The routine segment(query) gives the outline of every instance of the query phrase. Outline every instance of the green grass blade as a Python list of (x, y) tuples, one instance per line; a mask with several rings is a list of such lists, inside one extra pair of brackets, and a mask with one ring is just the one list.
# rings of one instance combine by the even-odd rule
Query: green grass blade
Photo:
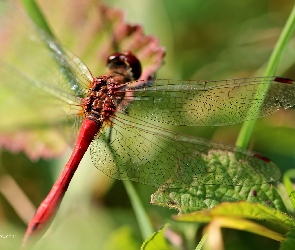
[[(290, 15), (287, 21), (279, 38), (270, 58), (265, 71), (264, 76), (270, 76), (275, 75), (276, 70), (279, 63), (289, 41), (294, 32), (295, 28), (295, 6), (294, 6)], [(239, 134), (236, 145), (243, 148), (247, 148), (249, 144), (252, 132), (255, 124), (255, 120), (251, 120), (244, 122)], [(264, 90), (259, 92), (262, 94), (257, 93), (256, 97), (261, 99), (260, 95), (266, 93), (268, 89), (267, 85)], [(254, 107), (254, 105), (249, 111), (249, 113), (254, 112), (259, 112), (259, 107)]]
[(140, 199), (138, 196), (133, 184), (129, 181), (123, 181), (125, 187), (129, 197), (138, 222), (143, 239), (146, 239), (151, 236), (154, 232), (154, 231), (148, 216)]
[(35, 0), (21, 0), (22, 3), (27, 13), (33, 21), (36, 26), (41, 29), (45, 31), (53, 37), (53, 34), (40, 9), (36, 3)]

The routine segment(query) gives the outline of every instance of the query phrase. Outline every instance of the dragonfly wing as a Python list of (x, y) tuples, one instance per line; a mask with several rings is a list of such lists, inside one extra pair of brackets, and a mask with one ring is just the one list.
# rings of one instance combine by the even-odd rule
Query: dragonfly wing
[(280, 176), (280, 171), (273, 163), (257, 158), (254, 153), (242, 149), (219, 143), (209, 141), (204, 139), (178, 134), (144, 120), (133, 119), (122, 114), (118, 114), (114, 120), (111, 139), (109, 145), (105, 144), (98, 140), (93, 142), (91, 146), (91, 154), (94, 165), (110, 177), (125, 180), (130, 180), (157, 187), (165, 184), (173, 188), (179, 188), (196, 186), (201, 185), (217, 185), (221, 184), (230, 185), (252, 185), (265, 183), (277, 180)]
[(81, 124), (83, 117), (76, 114), (80, 111), (79, 103), (80, 99), (73, 96), (71, 101), (71, 105), (49, 94), (38, 88), (34, 87), (34, 80), (29, 78), (21, 72), (7, 64), (0, 62), (0, 77), (1, 81), (0, 86), (0, 115), (2, 119), (0, 126), (0, 144), (6, 148), (12, 150), (25, 150), (27, 154), (33, 158), (37, 158), (41, 156), (46, 157), (50, 157), (60, 153), (66, 145), (64, 142), (66, 141), (71, 145), (76, 138), (78, 130)]
[[(76, 131), (80, 125), (82, 117), (76, 115), (81, 113), (80, 100), (86, 94), (92, 78), (91, 74), (84, 64), (73, 54), (64, 48), (56, 41), (46, 34), (34, 27), (34, 26), (17, 5), (15, 1), (2, 1), (0, 3), (3, 11), (0, 17), (0, 91), (1, 95), (0, 106), (0, 114), (2, 118), (1, 126), (1, 144), (12, 145), (13, 138), (19, 134), (23, 135), (24, 146), (14, 146), (19, 150), (30, 145), (29, 152), (38, 151), (29, 143), (38, 137), (42, 140), (47, 137), (46, 146), (52, 148), (57, 147), (56, 151), (60, 152), (62, 147), (58, 147), (58, 136), (53, 132), (56, 128), (63, 133), (65, 138), (69, 138), (70, 143), (74, 140), (76, 133), (71, 131)], [(43, 156), (49, 156), (41, 153), (36, 157)], [(42, 146), (38, 147), (42, 152)]]
[(36, 28), (32, 22), (27, 17), (21, 8), (13, 1), (2, 1), (1, 2), (5, 6), (5, 15), (1, 16), (0, 37), (1, 48), (0, 49), (0, 60), (16, 68), (22, 72), (26, 72), (27, 77), (34, 80), (32, 83), (36, 87), (48, 92), (48, 93), (66, 101), (71, 101), (71, 96), (84, 97), (93, 79), (91, 73), (82, 61), (52, 38), (46, 33)]
[(294, 105), (295, 99), (295, 83), (291, 80), (275, 77), (256, 77), (254, 78), (247, 78), (216, 81), (183, 81), (163, 80), (141, 81), (132, 82), (125, 86), (124, 90), (127, 94), (124, 102), (130, 116), (141, 119), (148, 117), (152, 121), (171, 125), (212, 126), (217, 126), (234, 124), (249, 120), (271, 115), (277, 112), (280, 107), (287, 108)]

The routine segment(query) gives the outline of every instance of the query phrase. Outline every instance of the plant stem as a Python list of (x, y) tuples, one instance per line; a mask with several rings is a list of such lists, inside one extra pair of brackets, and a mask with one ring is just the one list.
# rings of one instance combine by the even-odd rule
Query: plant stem
[(42, 30), (46, 31), (47, 33), (53, 37), (53, 34), (42, 13), (40, 9), (36, 3), (35, 0), (21, 0), (22, 3), (27, 13), (33, 21), (36, 26)]
[[(269, 60), (265, 71), (264, 76), (270, 76), (275, 75), (276, 70), (278, 65), (290, 39), (294, 32), (295, 28), (295, 6), (294, 6), (288, 19), (278, 40), (273, 51)], [(240, 131), (238, 138), (236, 142), (236, 146), (244, 148), (248, 147), (255, 123), (255, 120), (251, 120), (244, 122)], [(267, 92), (269, 86), (265, 85), (264, 89), (259, 89), (259, 95), (257, 91), (256, 97), (261, 99), (260, 96)], [(259, 112), (259, 107), (254, 107), (254, 104), (248, 112)]]
[(125, 187), (131, 202), (140, 228), (141, 234), (144, 240), (151, 236), (154, 232), (153, 228), (151, 224), (148, 216), (146, 213), (141, 201), (138, 196), (133, 184), (129, 181), (123, 181)]

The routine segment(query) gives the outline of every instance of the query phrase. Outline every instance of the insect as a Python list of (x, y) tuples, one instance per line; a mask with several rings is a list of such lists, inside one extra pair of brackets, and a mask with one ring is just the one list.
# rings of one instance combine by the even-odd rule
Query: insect
[[(132, 52), (114, 53), (107, 58), (108, 72), (104, 75), (95, 77), (83, 62), (71, 52), (64, 48), (55, 40), (45, 33), (41, 32), (37, 36), (37, 40), (29, 40), (33, 44), (45, 43), (41, 55), (47, 55), (42, 60), (49, 59), (56, 62), (56, 67), (52, 73), (52, 81), (48, 82), (39, 77), (33, 78), (34, 70), (28, 66), (27, 72), (21, 71), (9, 61), (1, 61), (0, 77), (10, 75), (13, 82), (23, 84), (29, 88), (62, 104), (62, 108), (68, 115), (68, 123), (73, 127), (74, 133), (78, 131), (75, 144), (71, 155), (60, 176), (30, 222), (24, 240), (47, 224), (55, 215), (73, 176), (86, 150), (90, 147), (92, 160), (95, 166), (112, 178), (134, 181), (158, 187), (165, 185), (176, 188), (193, 185), (219, 184), (234, 185), (254, 185), (248, 175), (238, 175), (240, 169), (235, 170), (238, 174), (227, 178), (219, 178), (218, 169), (209, 170), (200, 157), (212, 150), (228, 151), (248, 158), (255, 158), (265, 162), (270, 162), (267, 158), (255, 153), (236, 147), (176, 133), (165, 128), (162, 124), (190, 126), (202, 125), (207, 126), (228, 125), (273, 114), (281, 107), (287, 108), (293, 105), (294, 81), (280, 77), (260, 77), (211, 81), (182, 81), (151, 79), (139, 79), (142, 69), (140, 61)], [(258, 184), (277, 180), (280, 176), (280, 171), (273, 165), (265, 164), (249, 170), (251, 174), (261, 177)], [(107, 137), (108, 144), (101, 143), (101, 136)], [(270, 87), (268, 91), (263, 91), (266, 85)], [(46, 78), (50, 80), (50, 69)], [(10, 83), (2, 81), (7, 87)], [(19, 61), (26, 61), (25, 57)]]

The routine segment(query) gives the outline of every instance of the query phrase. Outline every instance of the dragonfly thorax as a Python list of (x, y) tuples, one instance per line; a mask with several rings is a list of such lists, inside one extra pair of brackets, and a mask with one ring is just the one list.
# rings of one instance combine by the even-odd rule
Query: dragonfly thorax
[(125, 76), (116, 74), (117, 75), (106, 75), (95, 78), (89, 91), (86, 97), (82, 101), (81, 105), (83, 109), (85, 117), (95, 121), (100, 124), (103, 124), (104, 122), (108, 122), (113, 115), (116, 111), (118, 106), (123, 99), (125, 95), (123, 91), (118, 91), (121, 86), (126, 83), (130, 79), (126, 79)]
[(138, 79), (141, 74), (141, 66), (140, 61), (130, 52), (119, 53), (117, 52), (111, 55), (110, 55), (107, 61), (107, 67), (109, 70), (109, 74), (95, 78), (92, 83), (86, 98), (82, 99), (81, 105), (83, 109), (84, 115), (89, 119), (94, 120), (101, 125), (105, 122), (109, 122), (111, 118), (117, 110), (125, 95), (124, 91), (119, 91), (122, 86), (127, 82)]

